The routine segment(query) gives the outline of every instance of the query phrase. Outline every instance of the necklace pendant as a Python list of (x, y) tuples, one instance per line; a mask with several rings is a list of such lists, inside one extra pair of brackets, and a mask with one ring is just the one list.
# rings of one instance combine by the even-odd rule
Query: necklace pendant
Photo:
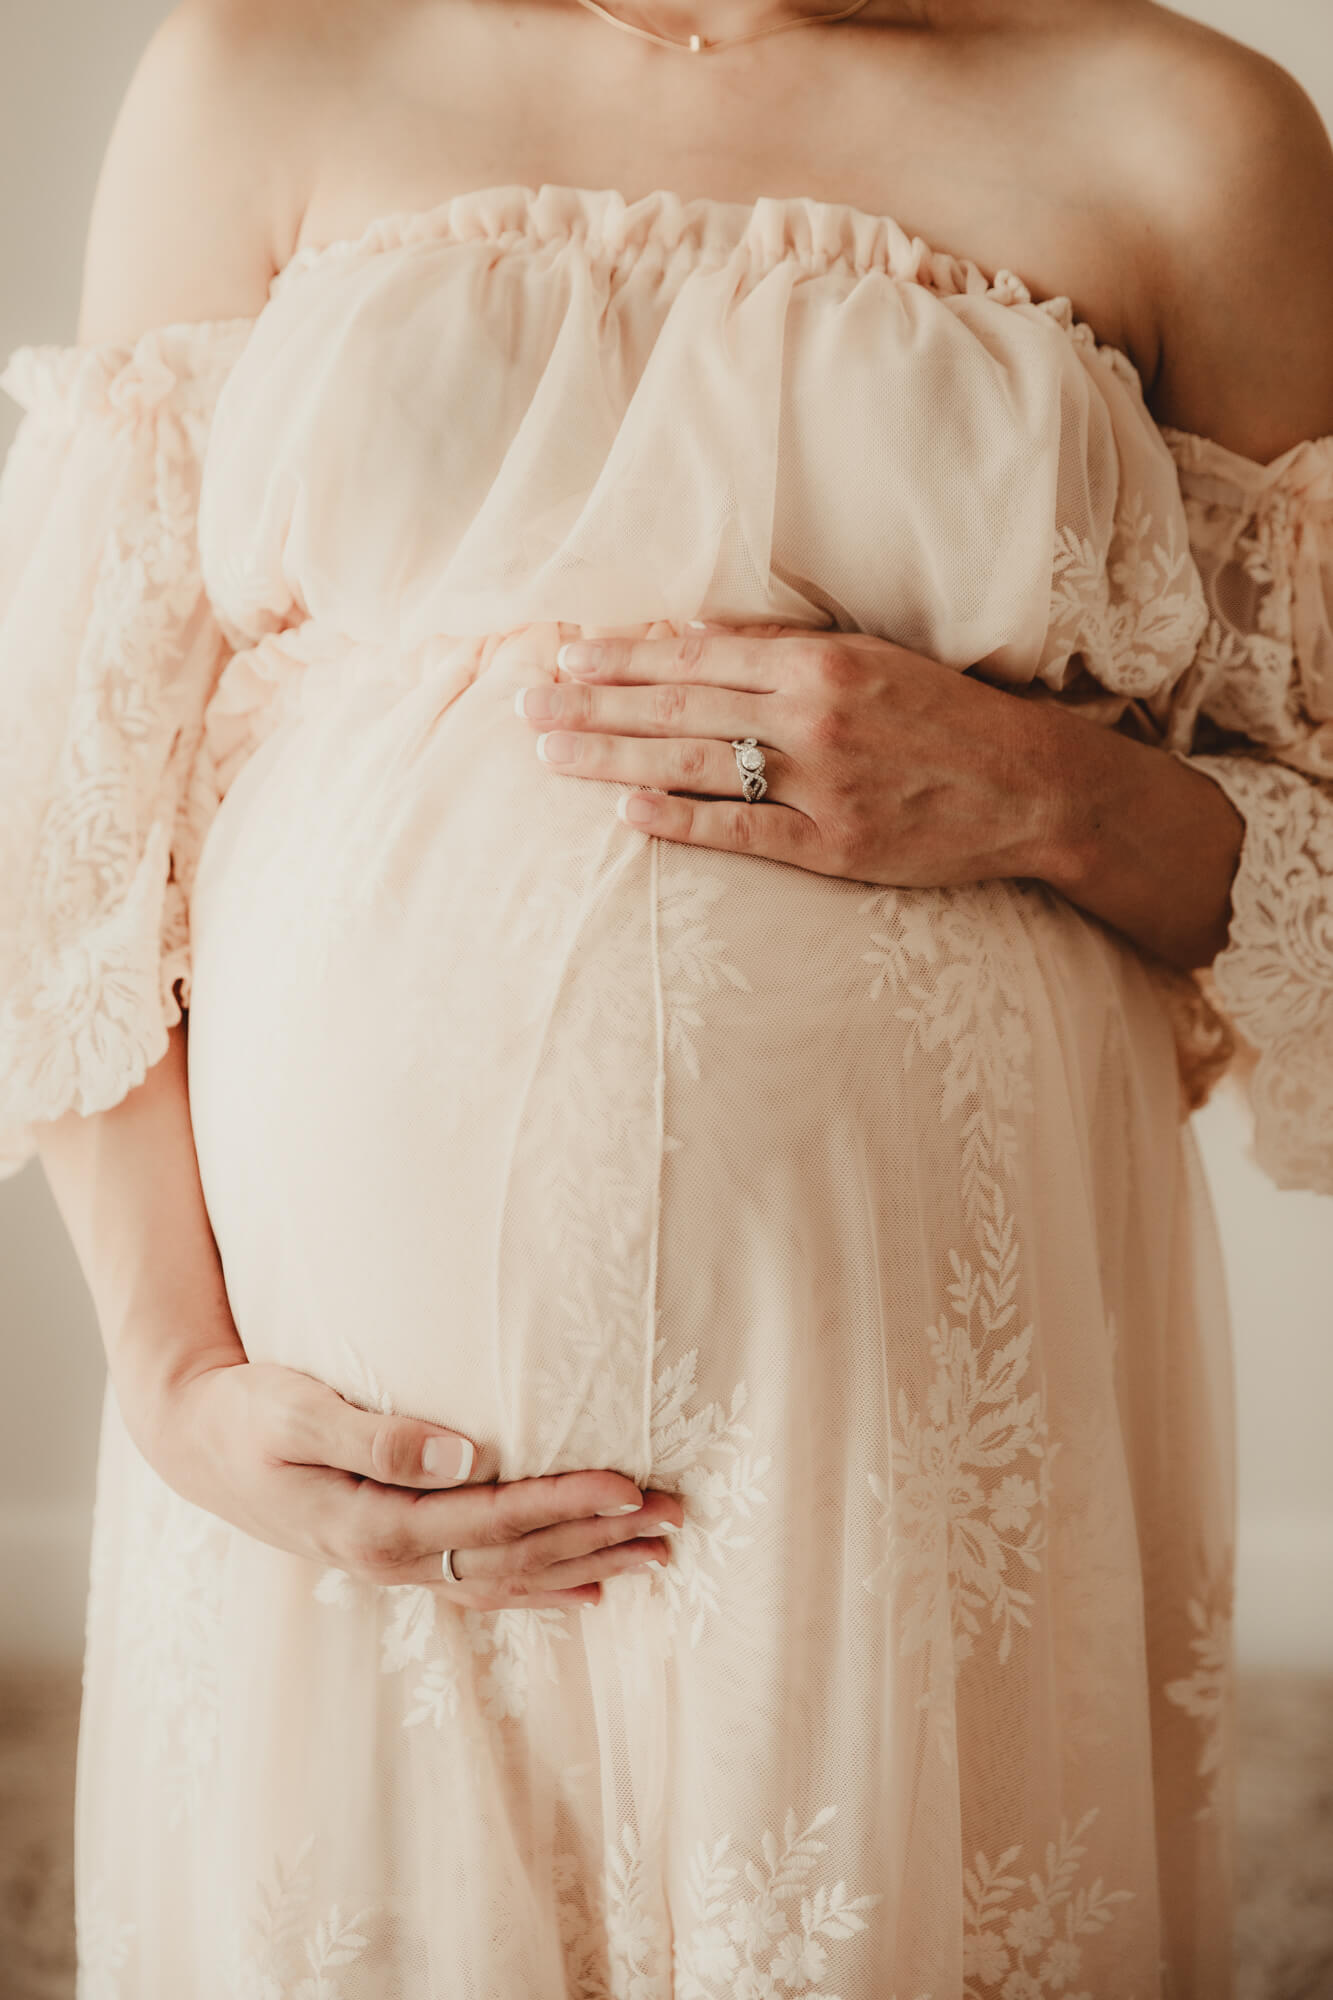
[(692, 53), (701, 53), (704, 49), (704, 43), (702, 37), (698, 34), (691, 34), (689, 41), (689, 51)]

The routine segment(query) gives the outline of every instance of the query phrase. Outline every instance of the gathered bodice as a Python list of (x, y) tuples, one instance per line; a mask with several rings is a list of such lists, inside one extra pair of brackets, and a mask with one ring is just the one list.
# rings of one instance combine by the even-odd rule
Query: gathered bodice
[[(369, 227), (359, 238), (299, 253), (278, 277), (222, 388), (203, 476), (199, 529), (204, 580), (223, 623), (240, 643), (306, 615), (354, 638), (410, 647), (443, 633), (483, 633), (548, 619), (600, 627), (697, 616), (826, 624), (876, 633), (960, 667), (980, 662), (998, 679), (1062, 682), (1078, 649), (1106, 687), (1137, 697), (1183, 673), (1205, 620), (1172, 459), (1126, 356), (1097, 342), (1063, 299), (1037, 303), (1017, 278), (936, 253), (888, 219), (799, 197), (738, 204), (548, 186), (487, 189)], [(1106, 562), (1122, 569), (1114, 631), (1106, 618)]]
[[(228, 784), (289, 703), (369, 647), (412, 679), (421, 647), (481, 656), (497, 636), (542, 626), (595, 631), (677, 627), (689, 619), (824, 626), (875, 634), (956, 668), (1067, 701), (1108, 726), (1126, 721), (1221, 784), (1247, 823), (1228, 945), (1212, 970), (1227, 1015), (1262, 1051), (1254, 1091), (1266, 1164), (1288, 1184), (1333, 1186), (1333, 923), (1333, 438), (1307, 439), (1265, 466), (1154, 421), (1132, 361), (1076, 317), (1067, 298), (1036, 299), (1018, 277), (935, 251), (888, 218), (799, 196), (738, 203), (546, 185), (478, 189), (292, 257), (253, 318), (157, 326), (128, 346), (20, 347), (0, 383), (28, 412), (0, 482), (0, 1065), (10, 1082), (0, 1109), (0, 1166), (24, 1155), (34, 1121), (116, 1102), (160, 1054), (189, 982), (189, 899), (200, 850)], [(1183, 1069), (1198, 1079), (1225, 1060), (1217, 1019), (1181, 976)]]

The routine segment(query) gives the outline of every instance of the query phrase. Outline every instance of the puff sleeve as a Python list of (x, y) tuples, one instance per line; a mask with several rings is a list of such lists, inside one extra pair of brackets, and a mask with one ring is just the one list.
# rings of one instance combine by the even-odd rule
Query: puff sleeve
[(219, 390), (249, 333), (250, 321), (227, 321), (154, 330), (130, 347), (28, 347), (11, 354), (0, 385), (25, 411), (0, 477), (0, 1173), (14, 1170), (32, 1151), (33, 1127), (73, 1109), (88, 1115), (119, 1102), (162, 1055), (188, 989), (188, 902), (194, 862), (209, 814), (208, 788), (198, 771), (204, 709), (231, 648), (203, 588), (196, 523), (205, 447)]
[(1211, 985), (1221, 1008), (1258, 1056), (1249, 1088), (1255, 1114), (1255, 1157), (1278, 1186), (1333, 1193), (1333, 437), (1301, 443), (1264, 467), (1205, 439), (1168, 428), (1163, 434), (1175, 460), (1193, 557), (1205, 589), (1209, 619), (1191, 667), (1173, 699), (1168, 745), (1222, 787), (1245, 821), (1228, 941), (1211, 970)]

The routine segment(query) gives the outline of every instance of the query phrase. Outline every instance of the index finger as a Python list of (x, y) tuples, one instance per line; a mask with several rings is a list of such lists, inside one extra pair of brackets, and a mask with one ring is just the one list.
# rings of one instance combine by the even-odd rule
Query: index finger
[(758, 692), (774, 692), (793, 681), (812, 635), (783, 628), (779, 633), (762, 636), (738, 631), (688, 631), (680, 635), (637, 640), (620, 638), (568, 641), (556, 653), (557, 668), (576, 677), (627, 684), (646, 684), (671, 680)]

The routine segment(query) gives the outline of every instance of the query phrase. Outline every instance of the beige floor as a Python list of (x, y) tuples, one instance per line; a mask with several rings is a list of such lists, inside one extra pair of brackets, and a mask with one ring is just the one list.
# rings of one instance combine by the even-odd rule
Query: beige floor
[[(1237, 2000), (1333, 2000), (1333, 1678), (1252, 1674), (1242, 1685)], [(71, 2000), (74, 1992), (69, 1840), (78, 1698), (77, 1676), (0, 1677), (0, 2000)]]

